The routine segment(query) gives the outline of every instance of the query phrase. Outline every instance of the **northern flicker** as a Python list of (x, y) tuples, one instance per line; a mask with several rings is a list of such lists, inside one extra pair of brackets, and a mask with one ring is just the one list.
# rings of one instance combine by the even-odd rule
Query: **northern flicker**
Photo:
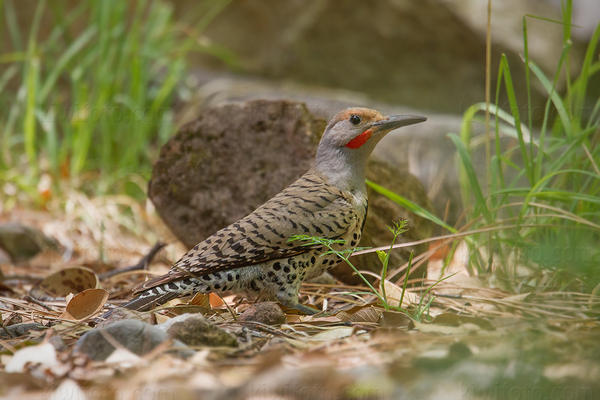
[(167, 274), (145, 282), (137, 292), (137, 297), (124, 306), (131, 309), (146, 310), (175, 298), (199, 292), (234, 292), (267, 299), (278, 300), (281, 304), (311, 314), (316, 310), (298, 303), (298, 291), (303, 280), (316, 277), (338, 262), (335, 255), (323, 255), (324, 248), (306, 246), (296, 241), (289, 241), (290, 237), (298, 234), (343, 240), (343, 244), (336, 244), (340, 250), (356, 247), (359, 242), (367, 211), (367, 195), (365, 183), (366, 162), (377, 143), (389, 132), (400, 127), (425, 121), (425, 117), (406, 115), (384, 116), (376, 111), (364, 108), (350, 108), (336, 114), (328, 123), (318, 147), (314, 166), (301, 177), (247, 216), (222, 229), (195, 246), (176, 262)]

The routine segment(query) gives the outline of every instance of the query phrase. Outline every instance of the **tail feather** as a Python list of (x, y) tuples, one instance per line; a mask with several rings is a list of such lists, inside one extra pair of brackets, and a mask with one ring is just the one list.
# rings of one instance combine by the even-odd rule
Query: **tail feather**
[[(175, 298), (193, 293), (196, 289), (206, 289), (201, 282), (191, 279), (183, 279), (185, 280), (174, 281), (142, 291), (133, 299), (122, 306), (123, 307), (131, 310), (140, 311), (148, 311), (155, 307), (166, 303)], [(112, 314), (114, 310), (110, 310), (102, 315), (99, 319), (102, 320), (106, 320)]]
[(133, 299), (127, 303), (123, 305), (123, 307), (131, 310), (140, 311), (146, 311), (150, 310), (155, 307), (164, 304), (173, 299), (181, 295), (180, 293), (174, 292), (155, 293), (155, 290), (150, 290), (151, 294), (147, 294), (144, 292), (139, 296)]

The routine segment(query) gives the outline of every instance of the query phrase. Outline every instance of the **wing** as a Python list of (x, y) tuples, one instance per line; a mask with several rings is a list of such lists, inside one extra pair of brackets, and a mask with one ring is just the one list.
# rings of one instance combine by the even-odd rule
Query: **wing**
[(350, 196), (328, 183), (319, 175), (308, 172), (281, 192), (246, 217), (220, 230), (187, 252), (172, 268), (169, 274), (147, 282), (143, 286), (143, 290), (186, 276), (210, 273), (263, 263), (267, 261), (295, 256), (312, 249), (297, 242), (288, 242), (290, 237), (299, 234), (335, 239), (341, 238), (350, 230), (354, 230), (361, 222)]

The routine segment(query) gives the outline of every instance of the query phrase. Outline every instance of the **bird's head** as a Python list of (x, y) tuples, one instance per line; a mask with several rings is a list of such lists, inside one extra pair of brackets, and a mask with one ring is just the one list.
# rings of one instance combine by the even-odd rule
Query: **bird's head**
[(395, 129), (405, 126), (425, 121), (425, 117), (410, 115), (397, 115), (385, 116), (375, 110), (355, 107), (347, 109), (338, 113), (331, 119), (326, 128), (321, 141), (320, 146), (325, 146), (336, 148), (349, 149), (346, 151), (363, 151), (367, 149), (369, 154), (372, 151), (378, 141), (387, 133)]
[(364, 180), (364, 169), (367, 159), (377, 143), (389, 132), (401, 127), (425, 121), (426, 117), (411, 115), (396, 115), (384, 116), (380, 112), (366, 108), (349, 108), (338, 113), (331, 119), (326, 128), (317, 149), (316, 169), (340, 186), (345, 186), (343, 182), (348, 181), (351, 186), (362, 185)]

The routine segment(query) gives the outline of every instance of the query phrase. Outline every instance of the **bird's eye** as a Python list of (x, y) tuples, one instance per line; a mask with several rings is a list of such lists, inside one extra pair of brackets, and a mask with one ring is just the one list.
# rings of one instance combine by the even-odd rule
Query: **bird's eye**
[(356, 115), (357, 114), (352, 114), (349, 119), (352, 124), (354, 125), (358, 125), (361, 121), (361, 120), (360, 116)]

